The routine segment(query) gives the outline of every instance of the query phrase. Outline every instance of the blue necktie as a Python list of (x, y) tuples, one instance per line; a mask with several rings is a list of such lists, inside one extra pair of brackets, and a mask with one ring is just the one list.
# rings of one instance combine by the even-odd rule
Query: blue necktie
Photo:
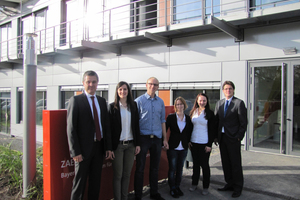
[(226, 102), (224, 112), (224, 118), (226, 114), (228, 108), (229, 100), (226, 100)]

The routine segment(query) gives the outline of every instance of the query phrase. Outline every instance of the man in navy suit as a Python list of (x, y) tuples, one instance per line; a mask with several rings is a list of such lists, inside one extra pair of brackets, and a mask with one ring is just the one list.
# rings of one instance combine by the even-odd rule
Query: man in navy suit
[(242, 192), (244, 180), (243, 179), (243, 175), (241, 155), (241, 141), (244, 137), (247, 126), (247, 110), (243, 101), (235, 97), (234, 98), (234, 93), (235, 87), (232, 81), (225, 81), (223, 84), (222, 89), (226, 99), (219, 100), (216, 105), (215, 109), (215, 113), (218, 125), (218, 141), (220, 149), (222, 164), (226, 185), (222, 188), (218, 188), (219, 191), (234, 191), (232, 195), (235, 198), (240, 196)]
[(75, 176), (73, 180), (73, 186), (71, 196), (71, 200), (83, 199), (87, 177), (89, 181), (88, 199), (99, 200), (102, 167), (104, 154), (106, 155), (106, 159), (112, 159), (111, 144), (111, 140), (106, 101), (105, 99), (99, 96), (95, 95), (97, 87), (99, 81), (98, 76), (95, 71), (86, 71), (83, 76), (83, 80), (84, 92), (78, 96), (74, 96), (70, 99), (67, 112), (67, 131), (70, 155), (75, 162)]

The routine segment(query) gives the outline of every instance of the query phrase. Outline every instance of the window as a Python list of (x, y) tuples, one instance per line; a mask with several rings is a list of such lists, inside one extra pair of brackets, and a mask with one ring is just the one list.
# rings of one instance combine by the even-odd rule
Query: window
[(0, 42), (1, 48), (0, 46), (1, 55), (1, 59), (6, 59), (8, 56), (8, 50), (9, 52), (8, 43), (9, 38), (10, 40), (11, 28), (11, 24), (9, 23), (10, 24), (2, 25), (0, 28)]
[(203, 1), (197, 0), (176, 0), (174, 1), (173, 12), (173, 23), (179, 23), (191, 21), (198, 20), (202, 19), (203, 12), (204, 14), (203, 18), (204, 18), (208, 15), (211, 15), (212, 11), (213, 11), (214, 16), (220, 13), (220, 0), (207, 0)]
[[(61, 104), (60, 108), (62, 109), (66, 109), (68, 108), (69, 100), (72, 96), (76, 96), (77, 95), (82, 94), (83, 88), (83, 86), (73, 86), (75, 87), (69, 86), (64, 86), (62, 87), (61, 88)], [(108, 86), (98, 86), (96, 93), (96, 95), (100, 96), (106, 99), (107, 104), (108, 102)]]
[(287, 1), (281, 0), (251, 0), (250, 3), (251, 10), (258, 10), (274, 7), (290, 4), (296, 3), (300, 1), (298, 0)]
[(10, 92), (0, 92), (0, 127), (0, 132), (9, 133), (10, 133), (10, 111), (11, 105), (10, 96)]
[(216, 103), (220, 100), (220, 90), (214, 89), (187, 89), (185, 90), (173, 90), (173, 100), (172, 104), (174, 104), (175, 99), (180, 96), (184, 98), (185, 99), (188, 106), (189, 107), (185, 110), (185, 114), (189, 114), (194, 104), (196, 96), (200, 93), (206, 93), (209, 99), (210, 108), (213, 112), (214, 111)]
[[(46, 96), (47, 92), (45, 91), (37, 91), (36, 94), (36, 125), (38, 125), (42, 126), (43, 124), (43, 118), (42, 116), (43, 110), (47, 109), (47, 101)], [(23, 88), (19, 88), (18, 95), (18, 110), (17, 123), (22, 123), (23, 119)]]

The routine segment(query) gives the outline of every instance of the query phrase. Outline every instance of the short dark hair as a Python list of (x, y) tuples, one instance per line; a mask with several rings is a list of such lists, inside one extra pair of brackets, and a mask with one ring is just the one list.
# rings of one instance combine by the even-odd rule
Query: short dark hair
[(86, 71), (83, 75), (83, 79), (82, 80), (84, 83), (86, 76), (96, 76), (98, 82), (99, 80), (99, 78), (96, 72), (91, 70), (88, 70), (90, 71)]
[(222, 91), (224, 89), (225, 85), (229, 85), (232, 86), (233, 90), (235, 90), (235, 86), (233, 82), (231, 81), (226, 80), (223, 84), (222, 87)]

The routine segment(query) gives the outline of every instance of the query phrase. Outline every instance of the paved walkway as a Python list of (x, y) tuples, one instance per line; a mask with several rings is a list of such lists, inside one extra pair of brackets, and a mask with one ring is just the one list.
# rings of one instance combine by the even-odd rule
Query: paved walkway
[[(246, 151), (242, 150), (243, 167), (244, 177), (244, 188), (242, 194), (238, 199), (245, 200), (277, 200), (281, 199), (296, 200), (300, 200), (300, 157), (287, 156), (283, 155), (269, 154), (260, 152)], [(184, 200), (205, 199), (209, 200), (224, 199), (232, 199), (231, 194), (233, 192), (221, 192), (216, 189), (220, 187), (223, 187), (225, 183), (220, 158), (219, 149), (214, 145), (210, 160), (211, 172), (211, 184), (209, 190), (209, 195), (205, 196), (201, 195), (202, 183), (200, 180), (197, 191), (190, 192), (192, 168), (184, 169), (183, 179), (181, 184), (181, 188), (185, 195), (178, 199)], [(0, 144), (5, 145), (11, 143), (11, 148), (22, 151), (22, 138), (12, 138), (5, 134), (0, 133)], [(169, 194), (169, 188), (166, 180), (162, 180), (159, 186), (159, 191), (165, 199), (173, 199)], [(149, 195), (149, 191), (146, 190), (144, 194), (144, 200), (150, 199)], [(43, 146), (39, 142), (36, 147)], [(129, 199), (135, 199), (132, 194)]]

